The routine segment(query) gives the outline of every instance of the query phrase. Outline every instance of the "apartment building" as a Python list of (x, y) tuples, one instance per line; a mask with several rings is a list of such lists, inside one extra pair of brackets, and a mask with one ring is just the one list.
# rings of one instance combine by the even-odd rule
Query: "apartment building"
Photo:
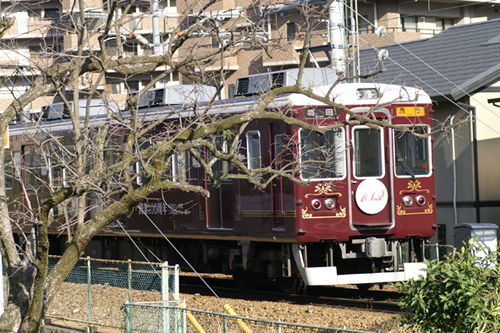
[[(110, 56), (121, 57), (150, 54), (154, 51), (155, 35), (161, 46), (155, 50), (161, 53), (166, 42), (175, 34), (189, 29), (194, 23), (202, 20), (207, 27), (207, 31), (198, 30), (176, 55), (179, 60), (194, 55), (200, 60), (192, 63), (193, 73), (203, 73), (203, 82), (223, 86), (222, 97), (233, 96), (236, 77), (297, 66), (304, 42), (306, 27), (316, 18), (320, 19), (315, 23), (313, 36), (306, 42), (320, 51), (329, 50), (328, 15), (318, 16), (326, 2), (321, 0), (276, 2), (268, 0), (217, 0), (207, 7), (208, 1), (194, 2), (187, 0), (163, 0), (159, 1), (119, 2), (113, 23), (114, 31), (105, 41)], [(81, 47), (90, 52), (98, 46), (98, 39), (106, 21), (106, 16), (112, 5), (111, 1), (95, 0), (85, 1), (85, 8), (79, 8), (79, 3), (72, 0), (51, 0), (43, 2), (21, 0), (17, 2), (4, 1), (0, 3), (3, 15), (15, 17), (15, 23), (2, 37), (0, 53), (0, 75), (2, 82), (0, 89), (0, 108), (5, 107), (16, 97), (23, 93), (44, 66), (67, 54), (75, 53)], [(345, 9), (346, 46), (351, 50), (355, 45), (364, 48), (430, 37), (451, 26), (496, 18), (500, 17), (497, 7), (500, 1), (487, 2), (454, 0), (440, 0), (439, 2), (352, 0), (346, 2)], [(128, 76), (110, 72), (99, 84), (99, 90), (123, 105), (127, 92), (141, 89), (164, 70), (158, 67), (155, 71)], [(328, 66), (330, 61), (326, 52), (316, 52), (308, 60), (310, 66)], [(156, 87), (188, 82), (187, 78), (173, 72), (158, 83)], [(82, 47), (78, 45), (77, 36), (71, 28), (85, 23), (88, 39)], [(54, 95), (37, 99), (28, 107), (35, 111), (40, 110), (41, 106), (54, 102)], [(228, 45), (228, 53), (208, 62), (202, 57), (216, 51)], [(96, 83), (97, 77), (94, 73), (81, 78), (82, 87)], [(377, 34), (376, 27), (385, 27), (385, 34), (381, 37)], [(217, 28), (218, 34), (208, 34), (208, 26)], [(155, 30), (153, 16), (159, 17)], [(79, 17), (83, 11), (84, 23)], [(180, 20), (178, 14), (184, 15)]]

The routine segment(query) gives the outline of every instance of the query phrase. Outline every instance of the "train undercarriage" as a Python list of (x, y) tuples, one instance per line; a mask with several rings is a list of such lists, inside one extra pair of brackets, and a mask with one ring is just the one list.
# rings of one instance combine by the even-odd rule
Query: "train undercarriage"
[(249, 288), (254, 284), (276, 284), (284, 293), (298, 292), (304, 286), (324, 286), (342, 284), (356, 284), (362, 288), (374, 284), (417, 278), (425, 273), (424, 254), (424, 240), (417, 238), (399, 241), (373, 237), (362, 239), (354, 239), (349, 242), (328, 242), (303, 244), (242, 241), (175, 239), (170, 240), (180, 252), (175, 251), (165, 240), (158, 238), (140, 237), (132, 244), (129, 238), (121, 237), (97, 237), (88, 245), (85, 255), (98, 258), (145, 261), (167, 261), (171, 264), (179, 264), (185, 270), (190, 270), (185, 260), (199, 272), (210, 273), (221, 273), (232, 276), (237, 287), (243, 289)]

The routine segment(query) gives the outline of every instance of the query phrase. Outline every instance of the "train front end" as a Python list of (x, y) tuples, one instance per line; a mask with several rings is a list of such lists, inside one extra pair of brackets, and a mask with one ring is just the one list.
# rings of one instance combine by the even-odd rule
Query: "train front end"
[[(436, 217), (431, 133), (432, 129), (431, 102), (428, 96), (420, 90), (390, 85), (358, 84), (341, 84), (332, 92), (335, 102), (347, 107), (349, 112), (329, 107), (311, 105), (297, 108), (298, 117), (315, 125), (331, 128), (322, 135), (315, 132), (296, 128), (297, 154), (301, 168), (299, 178), (310, 181), (309, 187), (296, 186), (296, 229), (298, 243), (290, 245), (299, 272), (307, 285), (368, 284), (406, 280), (425, 274), (424, 245), (436, 232)], [(381, 121), (384, 126), (378, 126), (374, 121)], [(343, 124), (335, 129), (335, 124)]]

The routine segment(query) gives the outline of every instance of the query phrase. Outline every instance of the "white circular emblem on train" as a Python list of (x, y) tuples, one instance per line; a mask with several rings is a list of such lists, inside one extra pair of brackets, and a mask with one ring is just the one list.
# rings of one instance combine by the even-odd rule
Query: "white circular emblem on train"
[(376, 214), (380, 212), (384, 209), (387, 204), (388, 200), (388, 192), (386, 187), (381, 181), (374, 179), (367, 179), (361, 182), (356, 191), (355, 198), (356, 202), (358, 206), (364, 213), (372, 215)]

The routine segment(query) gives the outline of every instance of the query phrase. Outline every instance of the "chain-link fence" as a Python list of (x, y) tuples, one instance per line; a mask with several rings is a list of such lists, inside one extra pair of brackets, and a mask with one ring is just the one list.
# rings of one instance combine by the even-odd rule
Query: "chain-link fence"
[[(47, 312), (46, 318), (53, 320), (66, 320), (80, 323), (90, 326), (100, 326), (121, 329), (125, 328), (125, 315), (123, 306), (125, 302), (149, 300), (158, 300), (179, 299), (179, 266), (170, 266), (166, 263), (152, 263), (81, 258), (65, 280), (60, 292), (56, 295)], [(49, 260), (49, 270), (56, 264), (59, 257), (51, 256)]]
[(126, 332), (150, 332), (173, 333), (230, 333), (234, 332), (251, 333), (316, 333), (325, 333), (329, 332), (348, 333), (362, 333), (362, 331), (314, 326), (280, 322), (275, 322), (255, 319), (233, 315), (186, 308), (184, 302), (180, 301), (172, 301), (168, 302), (154, 302), (132, 303), (127, 302), (125, 305), (127, 322)]
[[(70, 321), (88, 327), (105, 327), (134, 332), (179, 332), (210, 332), (246, 332), (234, 319), (241, 319), (251, 332), (356, 332), (347, 330), (307, 326), (278, 322), (273, 322), (237, 317), (227, 314), (215, 313), (192, 309), (185, 309), (183, 302), (179, 300), (179, 266), (167, 266), (167, 264), (81, 258), (67, 278), (61, 290), (54, 298), (46, 314), (46, 319)], [(451, 250), (449, 246), (437, 244), (426, 244), (425, 255), (428, 259), (439, 259)], [(50, 256), (49, 270), (56, 264), (59, 257)], [(196, 325), (200, 325), (203, 330), (198, 330)], [(8, 290), (8, 279), (5, 279), (6, 286)], [(5, 295), (9, 294), (7, 289)]]
[[(227, 313), (217, 313), (194, 309), (186, 309), (184, 301), (179, 300), (179, 266), (170, 266), (166, 264), (134, 262), (130, 261), (101, 260), (86, 258), (82, 258), (67, 277), (61, 291), (56, 295), (47, 312), (46, 319), (53, 322), (60, 320), (73, 322), (76, 327), (105, 327), (130, 332), (160, 332), (164, 333), (199, 332), (246, 332), (281, 332), (285, 333), (308, 332), (360, 332), (356, 331), (260, 320), (236, 316), (229, 306), (225, 305)], [(57, 263), (58, 257), (50, 257), (50, 268)]]

